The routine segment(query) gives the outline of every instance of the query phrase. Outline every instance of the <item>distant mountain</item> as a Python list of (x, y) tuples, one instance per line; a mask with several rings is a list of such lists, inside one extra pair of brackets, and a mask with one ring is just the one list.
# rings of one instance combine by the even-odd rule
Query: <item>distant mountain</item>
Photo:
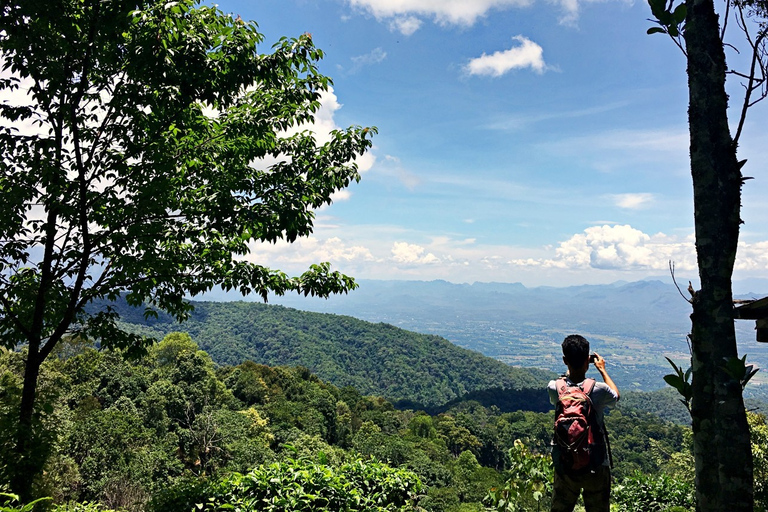
[[(360, 281), (360, 288), (348, 294), (322, 300), (297, 296), (270, 297), (270, 301), (298, 309), (347, 315), (373, 322), (386, 322), (408, 330), (442, 336), (460, 346), (474, 350), (516, 366), (535, 367), (557, 372), (563, 369), (558, 345), (566, 334), (577, 333), (585, 335), (599, 353), (607, 358), (611, 374), (623, 389), (649, 391), (665, 387), (662, 376), (670, 371), (665, 355), (685, 366), (690, 357), (686, 336), (690, 329), (690, 305), (686, 300), (688, 279), (678, 278), (679, 291), (668, 277), (664, 280), (651, 279), (635, 282), (621, 282), (605, 285), (528, 288), (519, 283), (489, 283), (455, 284), (444, 281)], [(748, 354), (750, 361), (763, 368), (768, 367), (768, 345), (755, 342), (754, 322), (736, 321), (741, 354)], [(744, 293), (737, 298), (755, 298), (767, 295), (768, 281), (736, 282), (735, 289)], [(768, 372), (760, 372), (747, 391), (768, 394)], [(762, 382), (763, 390), (755, 387)]]
[(495, 387), (519, 389), (524, 388), (543, 389), (552, 373), (541, 370), (515, 368), (496, 360), (457, 346), (442, 337), (411, 332), (383, 323), (375, 324), (350, 317), (299, 311), (285, 307), (243, 302), (194, 302), (195, 309), (190, 319), (181, 325), (163, 314), (157, 319), (144, 320), (141, 310), (117, 303), (117, 309), (126, 325), (135, 331), (160, 337), (172, 331), (186, 331), (219, 364), (237, 365), (247, 360), (272, 366), (285, 365), (303, 365), (321, 378), (339, 387), (352, 386), (364, 394), (380, 395), (394, 402), (404, 401), (425, 406), (437, 406), (471, 392)]

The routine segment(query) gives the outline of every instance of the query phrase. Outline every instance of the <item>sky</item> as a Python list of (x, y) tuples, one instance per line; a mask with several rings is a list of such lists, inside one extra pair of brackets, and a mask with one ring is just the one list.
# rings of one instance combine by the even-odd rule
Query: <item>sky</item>
[[(363, 180), (337, 195), (334, 204), (317, 212), (314, 236), (296, 243), (253, 247), (252, 260), (296, 273), (315, 261), (330, 261), (336, 269), (359, 278), (521, 282), (527, 286), (589, 284), (667, 275), (670, 260), (680, 275), (695, 276), (692, 188), (688, 164), (687, 93), (684, 56), (666, 35), (647, 35), (650, 13), (646, 3), (625, 1), (443, 0), (227, 0), (219, 8), (257, 22), (266, 37), (265, 50), (280, 37), (309, 33), (326, 55), (319, 69), (334, 79), (333, 91), (325, 96), (317, 127), (358, 125), (378, 127), (372, 151), (359, 161)], [(744, 188), (743, 226), (735, 279), (768, 277), (768, 206), (766, 130), (766, 102), (752, 109), (740, 147), (740, 157), (749, 159), (744, 174), (755, 177)], [(740, 98), (739, 84), (730, 84), (732, 99)], [(732, 52), (728, 61), (736, 66), (738, 59)]]
[[(257, 22), (265, 37), (264, 53), (282, 36), (294, 37), (307, 32), (325, 53), (319, 70), (333, 79), (333, 88), (325, 96), (314, 128), (318, 133), (349, 125), (376, 126), (373, 149), (359, 160), (362, 181), (335, 195), (334, 204), (317, 211), (314, 235), (293, 244), (254, 245), (250, 260), (297, 274), (314, 262), (328, 261), (338, 270), (361, 279), (442, 279), (456, 283), (481, 281), (522, 282), (525, 286), (591, 284), (669, 275), (670, 260), (680, 275), (695, 276), (692, 187), (688, 164), (687, 93), (684, 56), (666, 35), (647, 35), (650, 13), (646, 2), (617, 0), (228, 0), (217, 3), (220, 9)], [(749, 159), (744, 174), (755, 177), (744, 187), (742, 232), (735, 279), (768, 278), (768, 186), (767, 101), (752, 108), (738, 156)], [(728, 84), (734, 105), (741, 102), (741, 87), (735, 82)], [(730, 50), (729, 64), (739, 65), (739, 57)]]

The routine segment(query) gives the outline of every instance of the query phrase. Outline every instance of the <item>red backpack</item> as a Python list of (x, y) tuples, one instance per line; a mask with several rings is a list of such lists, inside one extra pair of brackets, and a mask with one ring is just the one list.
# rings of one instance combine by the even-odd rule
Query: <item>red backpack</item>
[(553, 448), (553, 457), (555, 468), (563, 472), (582, 472), (596, 469), (604, 463), (606, 454), (606, 437), (603, 430), (597, 421), (593, 405), (590, 396), (595, 384), (595, 379), (585, 379), (581, 387), (577, 385), (569, 385), (563, 377), (556, 381), (556, 389), (559, 397), (555, 409), (555, 418)]

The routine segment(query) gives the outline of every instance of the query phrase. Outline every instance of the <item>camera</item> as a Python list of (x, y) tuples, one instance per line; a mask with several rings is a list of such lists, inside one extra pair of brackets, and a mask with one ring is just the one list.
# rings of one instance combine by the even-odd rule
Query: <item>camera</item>
[(597, 354), (593, 353), (589, 355), (589, 363), (594, 363), (597, 359)]

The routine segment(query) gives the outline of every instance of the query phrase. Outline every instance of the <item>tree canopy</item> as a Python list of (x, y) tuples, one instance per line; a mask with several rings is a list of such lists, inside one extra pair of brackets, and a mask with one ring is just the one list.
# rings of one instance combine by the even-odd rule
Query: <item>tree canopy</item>
[(116, 298), (121, 292), (132, 305), (146, 304), (149, 317), (161, 309), (182, 320), (191, 310), (185, 299), (218, 285), (244, 293), (297, 292), (323, 296), (352, 289), (355, 281), (323, 264), (313, 265), (302, 276), (292, 277), (247, 259), (252, 243), (296, 240), (313, 232), (314, 209), (331, 202), (331, 194), (359, 179), (355, 158), (369, 149), (372, 129), (357, 127), (332, 132), (329, 143), (320, 143), (306, 127), (320, 107), (321, 94), (332, 84), (316, 67), (323, 54), (306, 34), (294, 39), (283, 38), (267, 53), (260, 53), (263, 38), (255, 24), (193, 1), (1, 0), (0, 5), (0, 53), (3, 71), (0, 81), (0, 219), (0, 343), (6, 347), (27, 346), (25, 387), (22, 399), (19, 451), (24, 453), (24, 432), (31, 424), (36, 381), (40, 365), (65, 334), (99, 338), (104, 344), (141, 351), (146, 339), (120, 331), (115, 312), (107, 309), (87, 314), (85, 306), (98, 297)]

